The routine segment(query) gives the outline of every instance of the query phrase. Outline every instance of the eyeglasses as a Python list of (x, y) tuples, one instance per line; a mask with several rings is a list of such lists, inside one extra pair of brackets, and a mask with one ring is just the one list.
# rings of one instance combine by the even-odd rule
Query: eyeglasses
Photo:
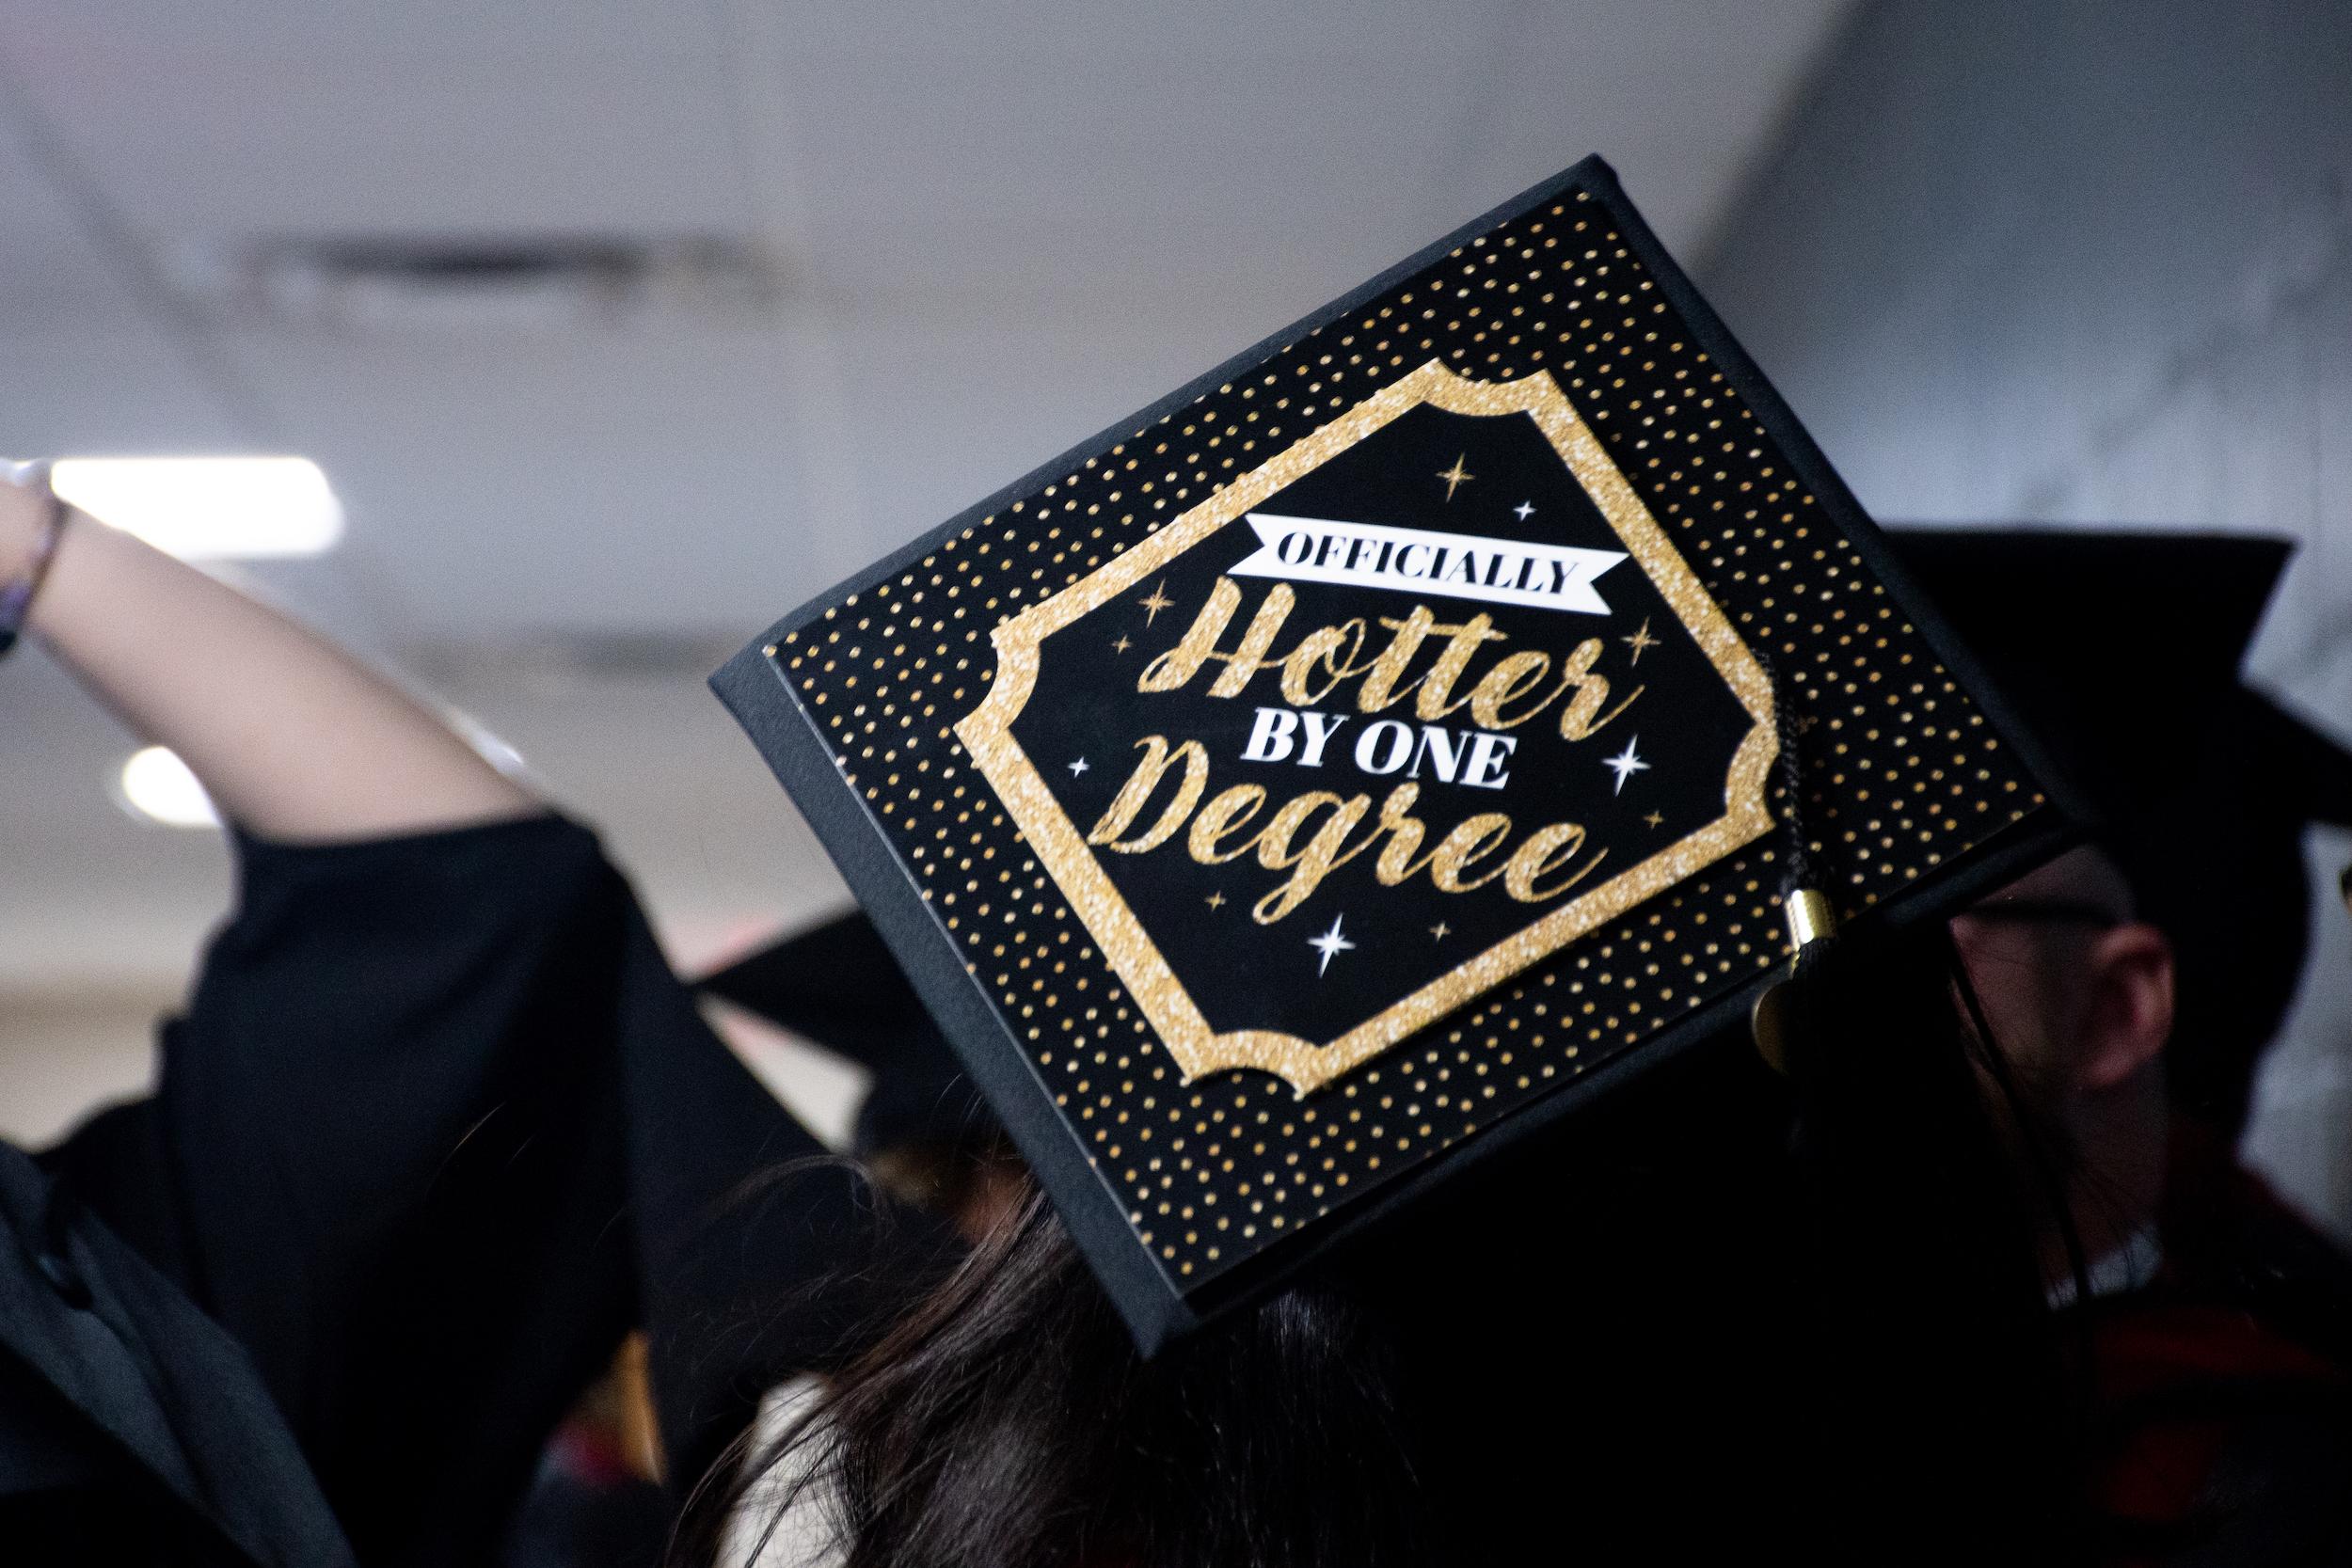
[(2005, 923), (2077, 925), (2105, 929), (2123, 924), (2127, 918), (2112, 910), (2086, 900), (2016, 898), (1977, 904), (1958, 912), (1961, 916), (1982, 921)]

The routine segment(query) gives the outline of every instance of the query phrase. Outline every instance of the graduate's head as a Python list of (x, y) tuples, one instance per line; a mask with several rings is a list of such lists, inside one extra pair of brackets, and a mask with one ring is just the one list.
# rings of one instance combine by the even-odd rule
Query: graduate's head
[(954, 1275), (831, 1380), (819, 1416), (746, 1472), (803, 1476), (832, 1501), (857, 1561), (1348, 1564), (1518, 1561), (1559, 1545), (1565, 1528), (1597, 1560), (1706, 1560), (1754, 1539), (1833, 1528), (1853, 1544), (1908, 1538), (1924, 1517), (1952, 1543), (2012, 1542), (2037, 1525), (2031, 1444), (2056, 1428), (2037, 1395), (2038, 1363), (1996, 1297), (2040, 1311), (2041, 1293), (1944, 994), (1948, 969), (1939, 933), (1916, 927), (1856, 965), (1851, 1035), (1833, 1043), (1864, 1065), (1840, 1085), (1869, 1109), (1792, 1161), (1789, 1084), (1728, 1033), (1494, 1159), (1293, 1276), (1286, 1288), (1141, 1355), (1045, 1196), (1030, 1186)]
[(2149, 1221), (2160, 1192), (2168, 1112), (2164, 1052), (2174, 1027), (2174, 946), (2163, 929), (2138, 917), (2131, 885), (2108, 853), (2089, 846), (2075, 848), (1972, 906), (1949, 922), (1953, 942), (2019, 1097), (2018, 1113), (2032, 1124), (2013, 1132), (2042, 1140), (2086, 1244), (2103, 1251)]
[(2174, 950), (2164, 930), (2138, 917), (2130, 883), (2106, 851), (2087, 846), (2074, 848), (1953, 917), (1952, 935), (2002, 1052), (2038, 1111), (2070, 1125), (2081, 1107), (2130, 1102), (2161, 1108), (2164, 1051), (2173, 1025)]
[(1893, 536), (1908, 566), (2101, 818), (2105, 859), (2087, 851), (2028, 879), (2038, 902), (2077, 895), (2118, 918), (2107, 927), (2051, 921), (1999, 936), (1978, 924), (1955, 928), (1988, 958), (2030, 956), (2036, 971), (2072, 978), (2075, 1002), (2093, 996), (2127, 955), (2144, 975), (2153, 967), (2147, 927), (2169, 939), (2177, 982), (2167, 1070), (2173, 1106), (2232, 1137), (2245, 1119), (2256, 1064), (2284, 1019), (2304, 962), (2311, 894), (2301, 854), (2305, 824), (2352, 820), (2352, 757), (2240, 681), (2240, 669), (2293, 547), (2285, 541), (2257, 537), (2012, 528), (1903, 531)]

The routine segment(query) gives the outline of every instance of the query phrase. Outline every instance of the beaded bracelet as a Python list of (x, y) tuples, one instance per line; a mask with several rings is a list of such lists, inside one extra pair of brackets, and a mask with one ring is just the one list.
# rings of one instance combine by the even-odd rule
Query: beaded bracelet
[(9, 465), (6, 482), (29, 489), (37, 484), (49, 502), (44, 523), (24, 572), (0, 586), (0, 657), (5, 657), (17, 644), (33, 602), (46, 576), (63, 536), (70, 509), (52, 484), (50, 465), (45, 461)]

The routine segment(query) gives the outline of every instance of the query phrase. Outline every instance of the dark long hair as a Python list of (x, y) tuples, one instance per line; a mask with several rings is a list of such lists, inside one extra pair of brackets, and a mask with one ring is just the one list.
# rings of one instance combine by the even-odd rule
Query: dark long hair
[(850, 1568), (1370, 1568), (1388, 1563), (1492, 1563), (1526, 1554), (1664, 1560), (1774, 1540), (1821, 1560), (2056, 1561), (2067, 1555), (2074, 1418), (2035, 1259), (2032, 1182), (2015, 1180), (1983, 1088), (1985, 1043), (1953, 1006), (1953, 956), (1941, 932), (1845, 953), (1813, 993), (1790, 1089), (1733, 1041), (1675, 1083), (1451, 1194), (1291, 1289), (1141, 1361), (1050, 1208), (1035, 1191), (946, 1278), (831, 1378), (812, 1412), (699, 1503), (698, 1541), (728, 1512), (804, 1504), (826, 1516)]
[[(772, 1509), (762, 1537), (787, 1508), (824, 1521), (850, 1568), (1200, 1568), (1205, 1564), (1310, 1568), (1423, 1562), (1416, 1489), (1393, 1402), (1387, 1348), (1357, 1305), (1315, 1287), (1289, 1290), (1218, 1330), (1188, 1339), (1144, 1363), (1042, 1196), (1035, 1187), (948, 1278), (829, 1381), (820, 1404), (749, 1462), (715, 1510)], [(762, 1488), (755, 1478), (789, 1475), (787, 1482)], [(693, 1538), (715, 1539), (706, 1517)]]

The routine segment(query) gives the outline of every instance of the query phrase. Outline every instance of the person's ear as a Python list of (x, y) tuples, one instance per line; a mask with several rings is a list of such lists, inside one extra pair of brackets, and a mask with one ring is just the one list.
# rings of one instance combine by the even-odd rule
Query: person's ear
[(2127, 923), (2102, 932), (2090, 945), (2087, 968), (2090, 982), (2081, 1025), (2077, 1085), (2091, 1092), (2111, 1088), (2127, 1081), (2156, 1057), (2170, 1037), (2174, 1017), (2175, 961), (2171, 942), (2160, 928), (2143, 923)]

